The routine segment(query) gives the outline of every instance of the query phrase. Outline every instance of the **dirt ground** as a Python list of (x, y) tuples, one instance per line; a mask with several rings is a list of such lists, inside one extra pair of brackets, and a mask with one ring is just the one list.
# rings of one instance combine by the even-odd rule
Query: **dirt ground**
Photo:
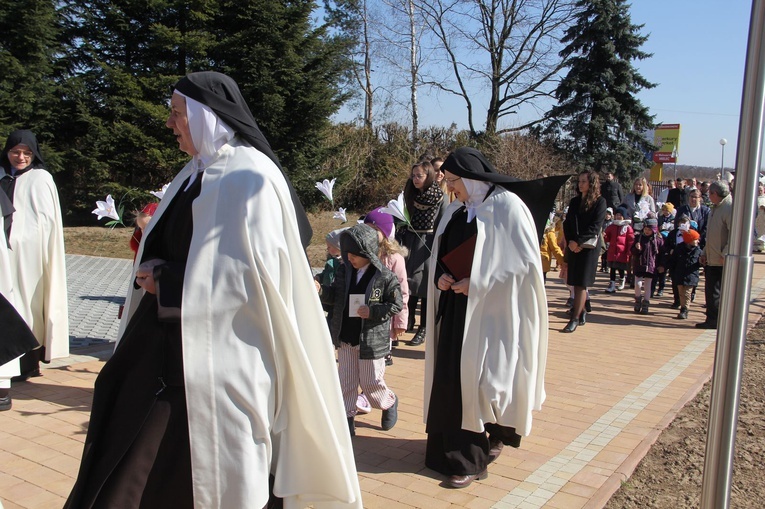
[[(606, 505), (606, 509), (633, 509), (640, 508), (675, 509), (699, 507), (700, 501), (711, 384), (707, 383), (696, 397), (683, 408), (676, 418), (660, 436), (632, 475)], [(765, 319), (761, 319), (747, 336), (736, 442), (736, 453), (734, 461), (733, 483), (731, 491), (731, 507), (759, 509), (765, 506), (765, 476), (762, 471), (765, 464), (765, 390)]]
[[(700, 499), (708, 413), (711, 385), (707, 383), (699, 394), (681, 410), (677, 417), (661, 435), (632, 475), (606, 505), (606, 509), (635, 509), (639, 508), (678, 509), (699, 507)], [(731, 500), (731, 507), (759, 509), (765, 506), (765, 476), (762, 469), (765, 461), (765, 320), (761, 320), (749, 333), (746, 346)], [(133, 228), (78, 227), (65, 229), (66, 253), (125, 258), (133, 258), (128, 242)], [(350, 221), (343, 224), (333, 217), (331, 210), (308, 214), (314, 229), (314, 239), (308, 249), (309, 259), (313, 267), (322, 267), (326, 256), (324, 237), (330, 230), (354, 225), (358, 214), (346, 213)]]

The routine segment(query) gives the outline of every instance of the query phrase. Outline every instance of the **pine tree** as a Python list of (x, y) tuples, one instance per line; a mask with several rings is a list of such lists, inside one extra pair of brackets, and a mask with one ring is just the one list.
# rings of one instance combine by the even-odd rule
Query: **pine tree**
[(642, 133), (653, 127), (653, 118), (635, 95), (642, 89), (656, 86), (648, 81), (633, 67), (632, 61), (648, 58), (652, 55), (639, 50), (648, 38), (640, 34), (643, 25), (632, 25), (626, 0), (581, 0), (576, 3), (579, 10), (576, 23), (568, 29), (562, 41), (567, 46), (559, 53), (567, 62), (569, 70), (556, 89), (557, 104), (547, 114), (543, 134), (551, 138), (556, 146), (570, 154), (578, 166), (599, 171), (612, 170), (620, 180), (627, 181), (639, 174), (650, 164), (645, 155), (652, 147)]
[(54, 80), (54, 57), (59, 51), (58, 38), (60, 26), (53, 0), (18, 0), (11, 2), (3, 2), (0, 6), (0, 97), (0, 135), (2, 139), (13, 130), (24, 128), (33, 130), (43, 145), (49, 139), (52, 126), (52, 117), (56, 108), (56, 84)]
[(294, 0), (283, 2), (256, 0), (245, 2), (234, 0), (222, 0), (221, 7), (212, 24), (217, 42), (208, 52), (214, 69), (226, 73), (237, 82), (257, 122), (298, 190), (313, 188), (310, 172), (320, 165), (324, 156), (321, 151), (330, 116), (337, 111), (347, 96), (341, 88), (350, 63), (347, 58), (349, 40), (344, 33), (335, 31), (336, 26), (323, 25), (313, 26), (312, 18), (317, 3), (312, 0)]

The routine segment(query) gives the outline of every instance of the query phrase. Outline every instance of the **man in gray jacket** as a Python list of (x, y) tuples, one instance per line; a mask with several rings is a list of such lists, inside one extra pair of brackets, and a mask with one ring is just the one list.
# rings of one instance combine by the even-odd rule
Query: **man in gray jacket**
[(695, 325), (698, 329), (717, 329), (724, 259), (727, 253), (732, 220), (732, 196), (727, 182), (719, 180), (712, 183), (709, 188), (709, 197), (712, 205), (707, 227), (706, 243), (699, 262), (704, 265), (705, 283), (706, 317), (705, 321)]

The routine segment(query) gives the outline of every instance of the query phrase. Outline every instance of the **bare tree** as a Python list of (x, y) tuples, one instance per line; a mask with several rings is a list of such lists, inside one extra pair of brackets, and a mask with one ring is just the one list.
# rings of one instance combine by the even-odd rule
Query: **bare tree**
[[(558, 53), (563, 32), (573, 20), (574, 4), (573, 0), (420, 0), (419, 4), (437, 46), (440, 57), (438, 61), (446, 64), (452, 70), (450, 79), (421, 75), (422, 83), (461, 97), (466, 104), (469, 129), (472, 135), (479, 134), (474, 122), (475, 106), (480, 100), (477, 96), (486, 90), (490, 91), (484, 128), (487, 135), (525, 129), (538, 123), (543, 115), (538, 104), (539, 99), (551, 97), (564, 62)], [(524, 106), (536, 108), (540, 117), (512, 127), (499, 128), (500, 120), (515, 114)]]
[[(367, 0), (324, 0), (324, 6), (325, 16), (348, 37), (353, 40), (352, 51), (348, 56), (351, 63), (350, 69), (351, 77), (350, 81), (356, 83), (364, 102), (363, 111), (363, 123), (366, 128), (372, 128), (374, 107), (375, 89), (372, 79), (372, 72), (373, 52), (375, 44), (373, 36), (375, 21), (371, 20)], [(353, 95), (357, 96), (357, 91), (353, 91)]]
[(405, 88), (408, 92), (406, 101), (399, 101), (399, 105), (405, 107), (409, 114), (411, 122), (413, 142), (417, 144), (417, 134), (419, 130), (418, 91), (421, 69), (427, 60), (421, 50), (421, 38), (426, 27), (418, 4), (420, 0), (383, 0), (385, 8), (383, 12), (378, 13), (377, 31), (381, 45), (380, 59), (391, 72), (387, 90), (393, 100), (398, 96), (397, 92)]

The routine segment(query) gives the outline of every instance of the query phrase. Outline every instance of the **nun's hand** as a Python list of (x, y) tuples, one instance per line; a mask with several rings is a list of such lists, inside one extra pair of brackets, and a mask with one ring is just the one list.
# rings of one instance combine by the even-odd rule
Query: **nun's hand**
[(147, 261), (140, 264), (136, 271), (136, 283), (147, 292), (151, 294), (156, 294), (156, 283), (153, 276), (154, 270), (155, 267), (166, 262), (160, 259), (153, 259), (148, 261)]
[(444, 291), (449, 290), (455, 282), (455, 279), (449, 274), (443, 273), (438, 281), (437, 286), (439, 290)]
[(470, 280), (470, 278), (465, 278), (451, 285), (451, 288), (455, 293), (460, 294), (468, 295)]

